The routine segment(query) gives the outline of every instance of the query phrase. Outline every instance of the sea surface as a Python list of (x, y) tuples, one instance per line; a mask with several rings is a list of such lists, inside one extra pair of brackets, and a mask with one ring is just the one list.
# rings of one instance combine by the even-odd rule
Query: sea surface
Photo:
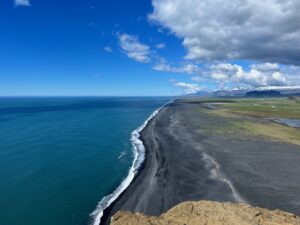
[(0, 225), (86, 225), (89, 220), (89, 215), (95, 208), (101, 199), (115, 190), (126, 177), (131, 166), (134, 156), (130, 140), (131, 132), (141, 125), (155, 110), (171, 99), (167, 97), (76, 97), (69, 98), (63, 97), (44, 98), (0, 98)]

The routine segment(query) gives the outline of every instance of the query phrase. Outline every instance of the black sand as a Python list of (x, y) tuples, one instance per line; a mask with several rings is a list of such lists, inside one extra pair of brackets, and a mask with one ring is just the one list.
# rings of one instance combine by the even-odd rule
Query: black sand
[(101, 224), (109, 224), (110, 218), (116, 211), (129, 211), (142, 212), (149, 215), (158, 215), (181, 202), (191, 200), (210, 200), (238, 202), (243, 201), (255, 205), (272, 209), (277, 208), (300, 215), (300, 146), (281, 143), (263, 139), (251, 140), (242, 140), (234, 137), (228, 138), (216, 135), (208, 135), (203, 128), (213, 125), (220, 125), (224, 122), (223, 118), (209, 116), (197, 110), (204, 106), (197, 104), (191, 104), (183, 102), (175, 102), (164, 108), (148, 125), (142, 132), (141, 136), (146, 148), (147, 153), (145, 162), (141, 171), (128, 188), (104, 213)]

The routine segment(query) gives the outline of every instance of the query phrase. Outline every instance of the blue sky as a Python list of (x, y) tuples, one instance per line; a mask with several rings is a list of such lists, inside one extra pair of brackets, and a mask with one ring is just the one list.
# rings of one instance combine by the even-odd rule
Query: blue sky
[[(1, 79), (0, 86), (0, 95), (171, 95), (178, 94), (180, 90), (173, 87), (169, 80), (177, 76), (184, 79), (184, 75), (164, 74), (154, 71), (151, 67), (129, 59), (121, 52), (118, 41), (117, 33), (140, 34), (140, 38), (151, 45), (155, 45), (164, 42), (168, 42), (168, 48), (174, 49), (169, 52), (162, 50), (162, 54), (176, 58), (182, 51), (178, 46), (179, 41), (174, 37), (160, 33), (156, 27), (149, 25), (147, 15), (151, 10), (151, 3), (145, 0), (133, 1), (106, 0), (100, 1), (76, 1), (31, 0), (31, 7), (21, 6), (16, 7), (13, 1), (0, 1), (0, 26), (1, 30), (0, 43), (0, 75)], [(110, 54), (103, 49), (108, 46), (113, 50)]]
[[(252, 21), (257, 11), (267, 8), (258, 1), (250, 0), (249, 13), (252, 17), (244, 18), (245, 22), (238, 24), (233, 28), (221, 23), (228, 14), (226, 4), (219, 10), (216, 0), (210, 1), (207, 9), (196, 0), (151, 0), (129, 0), (125, 1), (115, 0), (76, 0), (72, 1), (54, 0), (1, 0), (0, 5), (0, 96), (67, 95), (75, 96), (82, 95), (130, 96), (169, 95), (188, 94), (203, 90), (209, 90), (235, 88), (244, 88), (297, 85), (299, 71), (298, 58), (300, 51), (293, 43), (299, 43), (299, 36), (290, 37), (278, 43), (277, 33), (273, 36), (248, 27), (252, 23), (253, 27), (263, 19), (259, 17)], [(282, 21), (289, 22), (284, 17), (293, 19), (299, 14), (291, 7), (290, 14), (284, 15), (280, 12), (266, 11), (265, 15), (271, 14), (276, 19), (271, 22), (265, 21), (266, 30), (278, 30)], [(222, 18), (212, 17), (209, 10), (217, 10), (220, 15), (224, 14)], [(228, 19), (240, 16), (236, 10), (229, 13)], [(300, 31), (297, 24), (290, 29), (291, 34)], [(249, 32), (247, 39), (242, 35), (246, 27)], [(218, 27), (213, 27), (219, 23), (228, 34)], [(272, 0), (268, 4), (282, 4)], [(211, 30), (212, 37), (208, 36), (207, 30)], [(262, 45), (253, 45), (254, 41)], [(268, 45), (263, 45), (265, 40)], [(292, 48), (287, 48), (288, 43)]]

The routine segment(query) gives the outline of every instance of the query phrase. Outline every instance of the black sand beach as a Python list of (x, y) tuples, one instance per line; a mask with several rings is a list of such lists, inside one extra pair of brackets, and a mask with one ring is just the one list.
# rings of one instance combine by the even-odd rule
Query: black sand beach
[(110, 218), (117, 210), (140, 212), (150, 215), (158, 215), (179, 203), (190, 200), (211, 200), (237, 202), (247, 202), (253, 205), (273, 209), (277, 208), (300, 215), (300, 146), (286, 143), (276, 142), (263, 138), (255, 140), (242, 139), (233, 137), (229, 138), (221, 135), (209, 135), (204, 128), (214, 125), (221, 125), (225, 122), (223, 118), (210, 116), (200, 111), (203, 105), (182, 101), (176, 101), (167, 106), (152, 120), (142, 132), (141, 136), (147, 151), (145, 162), (140, 172), (128, 188), (104, 213), (100, 224), (109, 224)]

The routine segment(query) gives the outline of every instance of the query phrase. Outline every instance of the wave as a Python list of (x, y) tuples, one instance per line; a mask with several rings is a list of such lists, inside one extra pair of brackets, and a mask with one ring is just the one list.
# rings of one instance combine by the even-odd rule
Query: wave
[(102, 198), (102, 199), (97, 205), (95, 210), (90, 214), (91, 220), (91, 225), (99, 225), (101, 221), (101, 219), (103, 215), (103, 211), (107, 208), (126, 190), (133, 180), (136, 175), (139, 171), (139, 169), (144, 161), (145, 159), (145, 148), (143, 142), (139, 139), (140, 137), (140, 133), (147, 125), (159, 112), (162, 109), (171, 102), (171, 101), (154, 111), (142, 125), (131, 133), (131, 142), (133, 147), (134, 155), (134, 159), (131, 168), (130, 168), (127, 176), (122, 182), (116, 190), (112, 193)]

